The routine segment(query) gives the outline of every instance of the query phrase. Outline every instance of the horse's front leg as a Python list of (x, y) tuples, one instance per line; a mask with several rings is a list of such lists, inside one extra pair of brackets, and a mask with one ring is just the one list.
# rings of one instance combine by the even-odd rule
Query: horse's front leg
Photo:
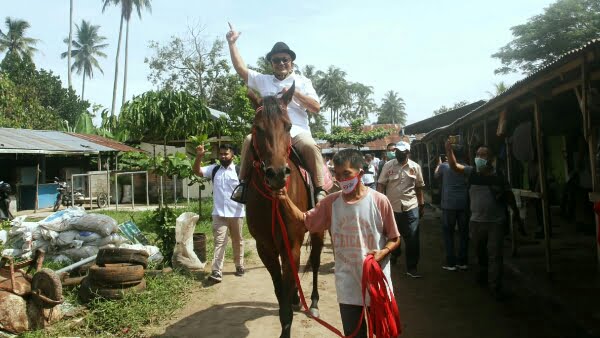
[[(282, 299), (280, 307), (280, 318), (282, 329), (281, 338), (289, 338), (291, 334), (291, 329), (293, 318), (293, 304), (298, 303), (299, 301), (295, 279), (291, 264), (286, 250), (284, 248), (285, 255), (282, 259), (283, 280), (282, 291)], [(290, 243), (293, 259), (297, 268), (299, 267), (300, 257), (300, 249), (302, 241), (292, 241)]]
[(311, 242), (310, 263), (312, 268), (313, 276), (313, 281), (311, 297), (311, 302), (310, 311), (313, 316), (318, 318), (320, 315), (318, 307), (319, 298), (318, 285), (318, 279), (322, 249), (324, 245), (324, 232), (319, 233), (311, 234)]

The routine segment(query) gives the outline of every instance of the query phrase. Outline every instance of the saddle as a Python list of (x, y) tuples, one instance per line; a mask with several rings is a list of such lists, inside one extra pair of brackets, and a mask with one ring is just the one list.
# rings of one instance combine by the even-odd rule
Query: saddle
[[(306, 168), (304, 160), (300, 154), (293, 145), (290, 154), (290, 159), (293, 164), (297, 167), (302, 177), (308, 193), (309, 209), (311, 209), (316, 205), (315, 196), (315, 187), (311, 176), (309, 172)], [(328, 191), (332, 188), (334, 184), (333, 179), (329, 170), (326, 164), (324, 163), (322, 168), (324, 177), (324, 184), (322, 188), (326, 191)]]

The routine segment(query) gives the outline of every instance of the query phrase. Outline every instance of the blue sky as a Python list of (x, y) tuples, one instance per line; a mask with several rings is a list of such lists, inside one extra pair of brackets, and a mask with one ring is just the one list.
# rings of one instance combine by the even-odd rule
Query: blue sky
[[(356, 1), (352, 0), (288, 1), (263, 0), (259, 2), (226, 0), (214, 1), (154, 0), (152, 13), (144, 13), (141, 21), (135, 15), (130, 27), (128, 97), (153, 89), (147, 78), (149, 70), (143, 59), (151, 56), (148, 41), (167, 42), (172, 35), (185, 34), (188, 25), (201, 24), (208, 40), (223, 38), (228, 29), (227, 20), (243, 33), (237, 43), (246, 63), (254, 64), (257, 58), (267, 53), (276, 41), (285, 41), (297, 54), (296, 63), (300, 66), (311, 64), (322, 70), (333, 64), (344, 70), (348, 80), (373, 86), (377, 104), (386, 91), (395, 90), (405, 101), (409, 124), (430, 117), (434, 109), (462, 100), (473, 101), (488, 98), (494, 83), (501, 81), (511, 84), (523, 77), (519, 74), (496, 76), (492, 71), (501, 64), (489, 56), (512, 39), (510, 27), (523, 23), (553, 2), (549, 0), (514, 0), (496, 1), (486, 0)], [(58, 74), (66, 85), (67, 64), (59, 55), (68, 48), (62, 41), (68, 34), (69, 0), (2, 0), (1, 20), (7, 16), (28, 20), (31, 25), (29, 36), (40, 39), (39, 52), (34, 58), (36, 65)], [(114, 67), (119, 25), (119, 8), (113, 7), (102, 13), (100, 0), (75, 0), (74, 23), (84, 19), (101, 26), (100, 33), (108, 38), (107, 58), (100, 61), (105, 74), (98, 73), (92, 80), (86, 81), (86, 99), (110, 108), (114, 76)], [(81, 90), (81, 76), (73, 73), (75, 90)], [(118, 105), (121, 100), (123, 66), (121, 62), (120, 71)]]

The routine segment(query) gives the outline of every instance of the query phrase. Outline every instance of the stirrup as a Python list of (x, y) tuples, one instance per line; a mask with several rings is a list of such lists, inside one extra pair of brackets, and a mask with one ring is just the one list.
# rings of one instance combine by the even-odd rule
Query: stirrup
[(246, 204), (247, 200), (247, 194), (246, 183), (244, 182), (240, 182), (240, 184), (234, 188), (234, 190), (230, 198), (237, 203)]

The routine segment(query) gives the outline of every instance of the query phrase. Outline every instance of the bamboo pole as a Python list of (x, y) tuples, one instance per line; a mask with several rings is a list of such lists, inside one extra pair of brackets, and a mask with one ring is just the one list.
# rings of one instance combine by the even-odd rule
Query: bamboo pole
[(548, 190), (547, 188), (544, 153), (542, 127), (541, 120), (540, 103), (537, 99), (534, 105), (534, 115), (536, 138), (536, 143), (538, 159), (538, 178), (540, 182), (540, 188), (543, 217), (543, 224), (545, 241), (546, 267), (546, 272), (550, 274), (552, 273), (551, 250), (550, 236), (549, 217)]

